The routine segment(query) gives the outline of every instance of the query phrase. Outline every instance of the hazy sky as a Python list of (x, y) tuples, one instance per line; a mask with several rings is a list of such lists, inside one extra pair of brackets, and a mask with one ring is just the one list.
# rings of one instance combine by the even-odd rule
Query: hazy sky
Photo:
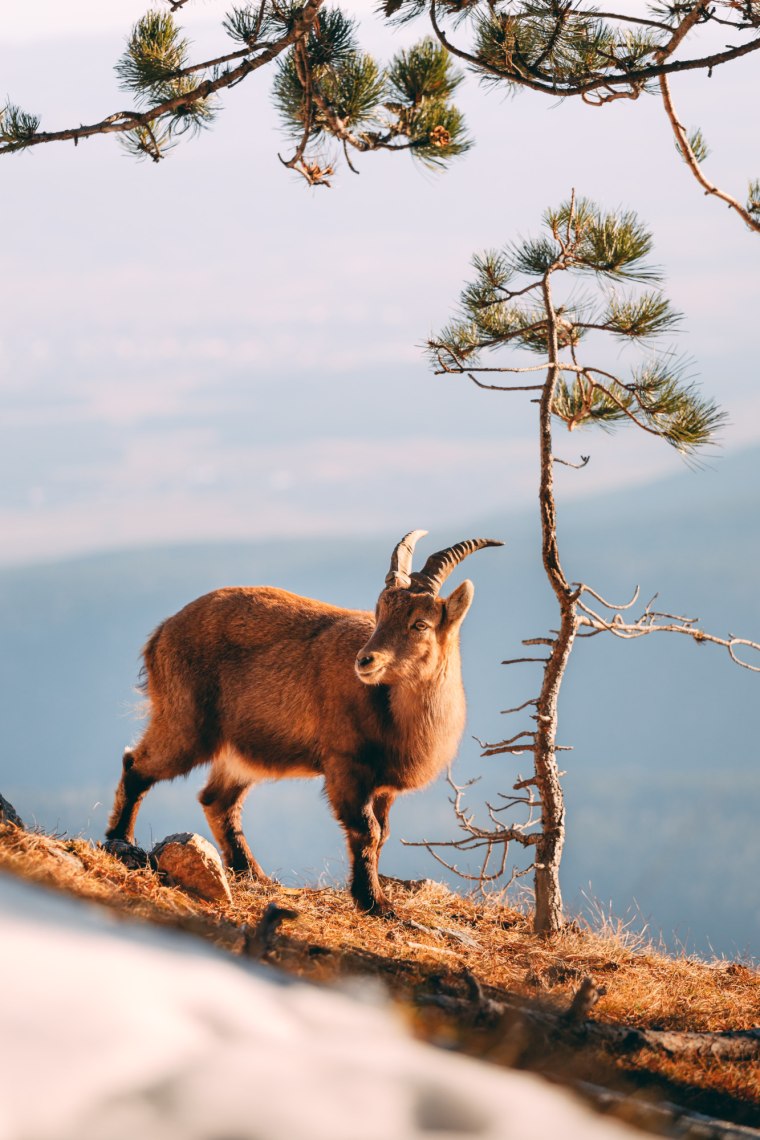
[[(0, 334), (2, 561), (15, 562), (136, 543), (281, 534), (455, 528), (458, 520), (533, 501), (535, 409), (519, 397), (478, 392), (464, 380), (432, 377), (418, 345), (450, 316), (473, 253), (534, 230), (544, 209), (576, 190), (606, 204), (634, 207), (652, 228), (673, 301), (687, 316), (676, 346), (693, 357), (706, 391), (720, 400), (732, 417), (723, 439), (728, 450), (760, 440), (754, 344), (759, 243), (724, 207), (705, 198), (674, 155), (671, 137), (656, 100), (619, 101), (601, 111), (524, 94), (508, 100), (469, 81), (460, 99), (478, 146), (444, 174), (433, 175), (402, 155), (365, 155), (359, 178), (343, 170), (331, 190), (310, 190), (276, 160), (287, 148), (270, 103), (271, 72), (263, 71), (229, 93), (215, 129), (183, 144), (161, 164), (135, 162), (110, 138), (42, 147), (3, 159), (2, 293)], [(116, 87), (112, 69), (141, 3), (49, 2), (5, 5), (0, 60), (6, 93), (53, 129), (93, 120), (131, 103)], [(757, 68), (752, 58), (706, 76), (689, 76), (672, 85), (685, 121), (701, 125), (713, 151), (708, 172), (741, 197), (749, 177), (760, 175), (760, 150), (750, 108), (757, 105)], [(617, 436), (560, 436), (558, 451), (570, 460), (590, 451), (593, 460), (583, 472), (560, 470), (561, 494), (584, 494), (678, 469), (682, 462), (667, 447), (630, 430)], [(200, 52), (227, 50), (217, 1), (195, 2), (180, 14)], [(363, 42), (383, 57), (424, 28), (392, 36), (362, 3)]]

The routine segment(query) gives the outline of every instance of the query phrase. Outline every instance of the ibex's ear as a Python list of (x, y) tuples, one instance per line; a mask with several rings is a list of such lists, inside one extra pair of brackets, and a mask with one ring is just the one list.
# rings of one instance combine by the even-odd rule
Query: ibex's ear
[(455, 626), (461, 623), (470, 607), (474, 596), (474, 584), (469, 580), (465, 580), (445, 601), (446, 623), (451, 626)]

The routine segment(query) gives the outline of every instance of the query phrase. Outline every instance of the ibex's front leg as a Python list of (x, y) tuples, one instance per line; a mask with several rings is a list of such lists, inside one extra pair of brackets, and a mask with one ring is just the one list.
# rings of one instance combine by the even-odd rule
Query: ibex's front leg
[(383, 892), (378, 877), (378, 857), (383, 838), (383, 830), (373, 808), (374, 790), (362, 785), (354, 770), (351, 774), (352, 785), (343, 781), (337, 773), (328, 774), (326, 781), (326, 790), (335, 815), (345, 830), (352, 864), (351, 894), (359, 909), (374, 915), (392, 915), (392, 905)]
[(395, 791), (386, 790), (376, 794), (373, 803), (373, 810), (380, 826), (381, 831), (378, 856), (390, 834), (389, 815), (390, 809), (395, 801), (397, 794)]

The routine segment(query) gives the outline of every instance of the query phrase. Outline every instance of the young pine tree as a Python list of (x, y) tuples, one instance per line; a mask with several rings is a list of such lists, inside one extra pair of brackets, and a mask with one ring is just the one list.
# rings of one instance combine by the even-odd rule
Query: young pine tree
[[(492, 851), (500, 849), (503, 869), (509, 843), (515, 842), (532, 851), (535, 880), (535, 930), (544, 935), (558, 930), (563, 921), (559, 871), (565, 835), (565, 807), (557, 760), (558, 697), (576, 636), (607, 631), (621, 637), (639, 637), (659, 630), (676, 632), (724, 646), (738, 665), (737, 647), (754, 643), (705, 634), (690, 620), (657, 613), (648, 606), (638, 620), (627, 619), (626, 608), (608, 605), (594, 589), (568, 579), (559, 551), (555, 495), (553, 434), (558, 424), (567, 428), (632, 426), (657, 437), (688, 457), (712, 441), (724, 415), (684, 377), (684, 364), (662, 342), (680, 319), (661, 289), (658, 272), (647, 262), (653, 239), (631, 211), (606, 212), (589, 200), (573, 198), (545, 214), (541, 234), (474, 258), (475, 278), (461, 293), (461, 315), (428, 343), (436, 372), (466, 374), (482, 388), (530, 394), (537, 406), (542, 564), (558, 608), (557, 628), (547, 636), (529, 639), (523, 644), (543, 646), (547, 656), (517, 659), (537, 662), (543, 667), (539, 694), (520, 708), (533, 707), (534, 727), (486, 748), (484, 755), (531, 753), (534, 766), (532, 777), (517, 782), (510, 805), (528, 804), (528, 821), (508, 826), (491, 812), (492, 829), (477, 827), (456, 798), (457, 817), (466, 837), (443, 845), (463, 850), (485, 848), (484, 879)], [(483, 372), (512, 374), (513, 383), (493, 384), (477, 378)], [(629, 346), (630, 352), (605, 353), (605, 341)], [(498, 363), (482, 363), (496, 353)]]

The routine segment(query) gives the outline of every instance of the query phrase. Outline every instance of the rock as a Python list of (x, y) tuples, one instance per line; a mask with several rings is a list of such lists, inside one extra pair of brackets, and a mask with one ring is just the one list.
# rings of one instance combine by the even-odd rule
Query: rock
[(150, 853), (150, 860), (171, 883), (205, 900), (232, 902), (231, 893), (218, 851), (213, 845), (201, 836), (191, 833), (179, 833), (170, 836), (159, 842)]
[(68, 865), (73, 868), (81, 871), (83, 868), (83, 864), (80, 858), (74, 853), (67, 850), (61, 842), (48, 836), (41, 835), (36, 836), (38, 848), (40, 846), (53, 858), (60, 862)]
[(21, 819), (12, 804), (0, 794), (0, 824), (11, 824), (23, 829), (24, 825)]
[(105, 840), (101, 848), (119, 860), (129, 869), (138, 869), (148, 866), (148, 854), (138, 846), (119, 839)]

